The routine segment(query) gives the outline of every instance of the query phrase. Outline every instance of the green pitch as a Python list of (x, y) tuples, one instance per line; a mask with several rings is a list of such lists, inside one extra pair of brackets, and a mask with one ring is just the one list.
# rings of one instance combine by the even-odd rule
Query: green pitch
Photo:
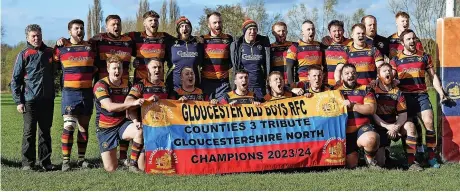
[[(203, 176), (174, 176), (135, 174), (124, 171), (118, 171), (111, 174), (107, 173), (100, 168), (101, 164), (95, 134), (94, 115), (90, 127), (90, 135), (87, 156), (90, 161), (97, 164), (99, 168), (84, 170), (75, 169), (70, 172), (55, 171), (51, 172), (37, 172), (21, 171), (20, 167), (22, 130), (23, 123), (21, 115), (17, 113), (16, 106), (12, 100), (10, 94), (1, 94), (1, 190), (89, 190), (99, 191), (104, 190), (190, 190), (456, 190), (460, 189), (460, 164), (445, 164), (439, 169), (433, 169), (429, 168), (422, 172), (410, 172), (399, 169), (383, 170), (371, 170), (363, 167), (356, 170), (336, 169), (318, 171), (298, 170), (264, 173), (253, 173)], [(61, 163), (60, 136), (63, 122), (60, 113), (60, 98), (56, 98), (54, 109), (54, 121), (52, 130), (53, 150), (52, 162), (59, 167)], [(399, 142), (391, 146), (395, 156), (401, 158), (402, 150)], [(73, 144), (72, 159), (75, 160), (77, 145)]]

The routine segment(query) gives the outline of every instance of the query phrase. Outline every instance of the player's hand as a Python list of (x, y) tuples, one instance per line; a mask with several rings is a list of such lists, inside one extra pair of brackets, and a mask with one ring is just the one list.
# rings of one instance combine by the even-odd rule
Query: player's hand
[(261, 103), (257, 101), (253, 101), (253, 103), (255, 106), (259, 106)]
[(146, 100), (148, 101), (155, 102), (159, 101), (159, 97), (155, 95), (153, 95)]
[(216, 99), (211, 99), (210, 102), (211, 105), (215, 105), (218, 104), (218, 100)]
[(133, 106), (140, 106), (144, 103), (144, 99), (143, 98), (139, 98), (141, 99), (138, 99), (133, 102)]
[(20, 113), (25, 113), (26, 111), (25, 112), (25, 108), (24, 104), (20, 104), (18, 105), (17, 106), (17, 111)]
[(392, 140), (396, 139), (398, 136), (398, 131), (392, 130), (391, 130), (387, 132), (388, 138)]
[(443, 94), (441, 95), (440, 96), (440, 102), (441, 104), (445, 104), (452, 101), (450, 97), (449, 97), (444, 94)]
[(178, 100), (182, 102), (185, 102), (189, 99), (185, 96), (183, 96), (178, 99)]
[(308, 98), (310, 98), (314, 95), (311, 93), (305, 93), (304, 96)]
[(350, 107), (351, 106), (351, 102), (348, 100), (343, 100), (343, 105), (347, 107)]
[(304, 94), (304, 90), (301, 88), (294, 88), (290, 90), (292, 91), (291, 92), (299, 96)]
[(66, 38), (62, 37), (56, 41), (56, 45), (59, 47), (63, 46), (64, 45), (64, 41), (65, 39)]

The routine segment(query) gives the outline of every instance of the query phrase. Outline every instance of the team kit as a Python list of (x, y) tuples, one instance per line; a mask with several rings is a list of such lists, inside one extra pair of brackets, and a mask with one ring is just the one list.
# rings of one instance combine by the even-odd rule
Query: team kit
[[(123, 166), (133, 172), (142, 172), (145, 167), (144, 143), (140, 107), (145, 101), (154, 102), (164, 99), (187, 101), (208, 101), (214, 107), (207, 109), (188, 109), (184, 111), (200, 110), (212, 114), (214, 118), (227, 115), (238, 115), (237, 111), (224, 111), (220, 104), (238, 105), (243, 104), (253, 104), (257, 106), (264, 102), (293, 97), (312, 97), (317, 93), (332, 90), (339, 90), (344, 98), (343, 104), (348, 110), (346, 134), (346, 168), (356, 168), (361, 157), (367, 166), (377, 168), (385, 167), (389, 160), (388, 151), (391, 142), (401, 139), (407, 159), (407, 170), (420, 171), (424, 169), (415, 157), (417, 142), (417, 120), (421, 120), (426, 131), (426, 142), (429, 165), (434, 168), (440, 168), (436, 155), (436, 140), (433, 122), (433, 111), (427, 92), (426, 77), (430, 79), (442, 103), (449, 100), (441, 86), (440, 80), (434, 70), (430, 55), (424, 52), (421, 42), (409, 27), (410, 16), (404, 12), (398, 12), (395, 16), (397, 32), (387, 38), (377, 34), (377, 19), (371, 15), (363, 17), (361, 22), (352, 26), (350, 38), (344, 38), (344, 25), (342, 21), (332, 19), (327, 26), (328, 36), (322, 38), (321, 42), (315, 41), (315, 24), (309, 20), (304, 21), (301, 27), (301, 38), (296, 42), (287, 41), (288, 27), (284, 22), (276, 22), (271, 28), (276, 42), (270, 43), (269, 37), (258, 34), (258, 24), (249, 18), (242, 23), (242, 36), (235, 39), (230, 35), (223, 32), (225, 22), (217, 11), (206, 15), (209, 33), (199, 36), (192, 36), (192, 23), (184, 15), (176, 21), (176, 37), (164, 32), (158, 32), (160, 16), (154, 11), (148, 11), (143, 16), (144, 31), (123, 33), (119, 15), (108, 15), (105, 21), (106, 32), (97, 34), (85, 42), (84, 21), (77, 19), (68, 22), (69, 38), (60, 38), (53, 49), (43, 44), (40, 26), (33, 24), (26, 27), (27, 47), (19, 53), (14, 67), (11, 89), (18, 111), (24, 115), (24, 133), (22, 145), (22, 170), (36, 170), (35, 137), (37, 122), (40, 127), (38, 149), (40, 168), (47, 170), (55, 169), (51, 163), (51, 138), (49, 130), (52, 124), (54, 92), (54, 71), (62, 69), (62, 98), (61, 111), (64, 121), (61, 138), (62, 160), (62, 171), (71, 171), (71, 153), (76, 131), (78, 152), (77, 167), (88, 168), (94, 166), (84, 158), (88, 142), (88, 128), (94, 105), (96, 109), (96, 135), (104, 169), (110, 173)], [(187, 129), (190, 133), (200, 132), (202, 128), (191, 126)], [(134, 78), (130, 81), (129, 72), (131, 62), (134, 69)], [(216, 126), (208, 130), (229, 129)], [(190, 113), (183, 118), (198, 118)], [(47, 110), (33, 113), (41, 106)], [(278, 112), (283, 114), (283, 107)]]

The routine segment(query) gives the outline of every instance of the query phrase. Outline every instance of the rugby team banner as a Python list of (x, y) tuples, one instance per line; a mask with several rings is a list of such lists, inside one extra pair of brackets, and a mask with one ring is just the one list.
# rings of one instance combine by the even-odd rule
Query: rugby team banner
[(267, 102), (258, 106), (252, 105), (210, 105), (209, 102), (191, 101), (184, 103), (173, 100), (161, 100), (157, 102), (145, 102), (142, 107), (143, 126), (146, 155), (146, 166), (145, 171), (149, 173), (178, 174), (219, 174), (224, 173), (247, 172), (308, 167), (345, 165), (345, 133), (347, 118), (346, 109), (342, 106), (343, 99), (339, 91), (328, 91), (323, 93), (315, 94), (313, 98), (298, 97)]

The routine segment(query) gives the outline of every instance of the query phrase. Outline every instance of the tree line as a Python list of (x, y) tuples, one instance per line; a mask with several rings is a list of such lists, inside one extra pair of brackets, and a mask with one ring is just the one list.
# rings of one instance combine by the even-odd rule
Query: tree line
[[(364, 8), (360, 8), (351, 14), (343, 14), (338, 11), (338, 0), (323, 0), (323, 6), (310, 8), (304, 3), (293, 4), (291, 8), (284, 14), (278, 13), (268, 13), (264, 0), (246, 0), (241, 4), (232, 4), (218, 5), (214, 7), (204, 7), (203, 13), (198, 22), (198, 26), (194, 26), (193, 31), (194, 36), (208, 33), (206, 15), (214, 11), (221, 12), (224, 25), (223, 31), (236, 37), (242, 35), (241, 25), (246, 18), (250, 18), (257, 22), (259, 26), (259, 34), (269, 36), (272, 41), (275, 39), (271, 33), (271, 28), (272, 24), (278, 21), (282, 21), (286, 23), (289, 31), (287, 39), (291, 41), (296, 41), (301, 38), (301, 26), (304, 20), (310, 20), (314, 22), (316, 26), (316, 39), (318, 40), (328, 34), (327, 25), (329, 21), (336, 19), (344, 21), (345, 27), (345, 36), (349, 36), (352, 24), (359, 23), (362, 17), (368, 14)], [(421, 39), (425, 50), (433, 56), (433, 60), (435, 64), (437, 63), (436, 52), (436, 44), (434, 40), (436, 35), (436, 19), (445, 16), (445, 0), (434, 1), (430, 0), (415, 0), (411, 1), (389, 0), (386, 8), (393, 13), (400, 11), (404, 11), (410, 14), (411, 18), (411, 26)], [(142, 15), (147, 11), (152, 9), (158, 12), (160, 16), (160, 22), (159, 31), (163, 31), (175, 36), (176, 34), (175, 22), (181, 15), (180, 7), (177, 0), (163, 0), (160, 8), (155, 7), (151, 7), (147, 0), (140, 0), (136, 14), (131, 17), (122, 18), (122, 27), (124, 33), (131, 31), (143, 31), (143, 20)], [(1, 91), (9, 91), (8, 84), (10, 82), (14, 63), (17, 55), (25, 46), (25, 42), (21, 42), (13, 46), (2, 43), (1, 48)], [(115, 13), (104, 13), (101, 0), (93, 0), (93, 4), (89, 6), (86, 21), (86, 37), (89, 38), (96, 34), (104, 31), (105, 25), (104, 19), (106, 15)], [(460, 0), (456, 0), (457, 2), (456, 15), (460, 15)], [(1, 36), (7, 35), (6, 31), (2, 25), (1, 30)], [(54, 45), (54, 41), (44, 42), (50, 46)], [(393, 32), (387, 32), (382, 35), (387, 36)], [(60, 81), (56, 81), (57, 87)]]

